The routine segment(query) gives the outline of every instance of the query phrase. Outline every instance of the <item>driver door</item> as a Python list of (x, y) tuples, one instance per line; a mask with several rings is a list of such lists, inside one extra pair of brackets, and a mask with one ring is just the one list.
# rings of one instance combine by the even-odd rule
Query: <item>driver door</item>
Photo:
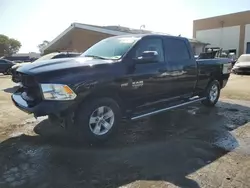
[(142, 56), (142, 53), (146, 51), (156, 51), (158, 54), (158, 60), (153, 62), (141, 62), (139, 61), (135, 62), (135, 68), (131, 77), (132, 81), (132, 85), (131, 94), (135, 97), (136, 101), (141, 101), (141, 103), (146, 103), (156, 101), (166, 97), (170, 97), (175, 94), (171, 91), (174, 86), (170, 83), (172, 83), (170, 79), (166, 74), (167, 68), (167, 63), (165, 60), (163, 46), (163, 41), (161, 37), (145, 37), (136, 45), (134, 50), (132, 54), (133, 59), (135, 59)]

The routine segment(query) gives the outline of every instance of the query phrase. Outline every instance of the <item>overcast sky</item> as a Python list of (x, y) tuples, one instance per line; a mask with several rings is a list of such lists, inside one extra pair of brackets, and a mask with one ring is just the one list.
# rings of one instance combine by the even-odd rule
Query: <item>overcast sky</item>
[(208, 17), (236, 12), (250, 10), (250, 5), (249, 0), (239, 0), (235, 1), (225, 0), (151, 0), (93, 0), (0, 0), (0, 33), (19, 40), (22, 44), (21, 52), (25, 52), (38, 51), (37, 45), (44, 40), (52, 40), (70, 25), (71, 23), (76, 22), (95, 25), (120, 25), (139, 29), (141, 25), (145, 25), (146, 29), (176, 35), (180, 35), (188, 37), (192, 37), (192, 24), (194, 19), (198, 19)]

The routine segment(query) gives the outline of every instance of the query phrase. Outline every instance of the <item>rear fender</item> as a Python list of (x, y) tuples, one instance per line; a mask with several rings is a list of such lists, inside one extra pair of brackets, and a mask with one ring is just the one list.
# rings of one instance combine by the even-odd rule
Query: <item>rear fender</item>
[(210, 74), (210, 78), (207, 84), (207, 87), (213, 80), (217, 80), (220, 84), (221, 89), (223, 85), (223, 74), (218, 71), (219, 72), (213, 72)]

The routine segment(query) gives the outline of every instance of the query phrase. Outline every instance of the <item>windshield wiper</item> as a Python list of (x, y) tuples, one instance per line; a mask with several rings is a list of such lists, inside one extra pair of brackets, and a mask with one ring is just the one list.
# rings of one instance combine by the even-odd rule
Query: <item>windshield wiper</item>
[(100, 56), (92, 55), (86, 55), (83, 57), (93, 57), (93, 58), (106, 60), (108, 59)]

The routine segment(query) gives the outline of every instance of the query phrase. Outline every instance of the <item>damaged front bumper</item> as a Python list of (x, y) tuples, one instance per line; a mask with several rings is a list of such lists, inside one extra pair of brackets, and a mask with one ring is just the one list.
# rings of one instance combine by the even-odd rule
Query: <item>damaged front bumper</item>
[(46, 116), (46, 115), (55, 114), (61, 114), (61, 113), (70, 109), (74, 106), (74, 101), (49, 101), (43, 100), (36, 104), (30, 104), (25, 100), (23, 99), (22, 94), (21, 92), (17, 92), (13, 94), (12, 94), (11, 98), (16, 107), (25, 112), (30, 114), (33, 113), (35, 117)]

